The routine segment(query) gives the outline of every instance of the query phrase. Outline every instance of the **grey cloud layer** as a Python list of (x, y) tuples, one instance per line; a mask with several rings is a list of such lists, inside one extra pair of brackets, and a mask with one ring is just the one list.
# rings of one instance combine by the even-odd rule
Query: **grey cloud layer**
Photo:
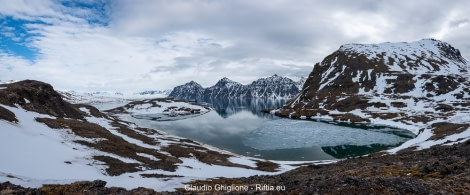
[[(170, 1), (132, 0), (99, 1), (96, 6), (91, 8), (76, 6), (58, 5), (53, 1), (31, 1), (25, 0), (15, 4), (7, 3), (0, 8), (0, 14), (20, 18), (40, 18), (53, 26), (44, 26), (36, 24), (35, 30), (40, 36), (35, 38), (33, 44), (41, 54), (40, 59), (32, 64), (39, 72), (30, 69), (26, 73), (19, 70), (25, 70), (25, 62), (18, 60), (18, 72), (7, 75), (40, 75), (48, 79), (47, 72), (39, 70), (53, 70), (77, 81), (90, 80), (89, 84), (81, 82), (81, 86), (106, 87), (149, 88), (166, 89), (193, 79), (205, 86), (211, 85), (224, 76), (243, 83), (248, 83), (260, 77), (270, 76), (275, 73), (294, 77), (305, 76), (312, 70), (314, 64), (343, 44), (350, 43), (368, 43), (412, 41), (432, 37), (448, 42), (461, 50), (465, 58), (470, 59), (470, 13), (467, 8), (470, 7), (470, 1), (422, 0), (413, 1), (405, 0), (391, 1), (377, 0), (351, 1), (347, 0), (325, 1), (304, 0), (292, 1), (285, 0), (265, 1), (240, 0), (228, 1), (201, 0), (197, 1), (175, 0)], [(0, 58), (0, 62), (11, 63), (14, 56)], [(53, 75), (50, 82), (61, 83), (60, 79)], [(78, 71), (87, 76), (72, 75)]]

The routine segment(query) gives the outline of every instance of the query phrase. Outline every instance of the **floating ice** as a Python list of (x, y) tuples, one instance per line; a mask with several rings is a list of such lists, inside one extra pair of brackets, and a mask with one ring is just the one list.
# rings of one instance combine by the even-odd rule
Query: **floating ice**
[(247, 146), (260, 150), (288, 149), (291, 148), (305, 148), (315, 146), (325, 147), (329, 146), (352, 145), (356, 145), (361, 146), (374, 144), (391, 145), (395, 145), (411, 138), (389, 133), (397, 130), (395, 129), (385, 127), (381, 129), (368, 130), (320, 122), (285, 119), (280, 119), (266, 122), (258, 129), (250, 133), (244, 138), (243, 143)]

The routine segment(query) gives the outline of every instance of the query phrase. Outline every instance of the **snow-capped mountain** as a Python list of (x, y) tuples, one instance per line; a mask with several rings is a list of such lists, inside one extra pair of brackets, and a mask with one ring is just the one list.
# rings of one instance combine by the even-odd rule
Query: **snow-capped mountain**
[(205, 89), (204, 91), (203, 98), (227, 98), (244, 96), (247, 92), (247, 88), (241, 84), (237, 82), (235, 82), (225, 77), (220, 80), (213, 86)]
[(303, 86), (307, 79), (307, 77), (303, 77), (303, 76), (299, 79), (300, 80), (296, 82), (296, 85), (299, 90), (303, 88)]
[[(442, 127), (449, 123), (455, 124), (470, 123), (470, 95), (469, 68), (468, 63), (460, 54), (459, 50), (444, 42), (433, 39), (424, 39), (419, 41), (407, 43), (353, 44), (344, 45), (315, 65), (301, 91), (282, 108), (274, 111), (277, 115), (298, 118), (325, 118), (342, 121), (363, 122), (395, 126), (410, 130), (417, 134), (419, 139), (412, 139), (422, 141), (436, 138), (437, 131), (441, 133), (437, 138), (442, 138), (449, 133), (442, 135)], [(470, 133), (463, 125), (457, 132), (464, 134)], [(455, 141), (455, 138), (445, 138), (444, 141)], [(403, 145), (413, 145), (413, 141)]]
[[(248, 87), (251, 97), (258, 97), (281, 98), (287, 98), (292, 97), (297, 94), (300, 88), (298, 88), (299, 83), (294, 81), (290, 79), (285, 77), (281, 77), (277, 75), (272, 76), (267, 78), (262, 78), (255, 81), (251, 83)], [(298, 81), (301, 82), (303, 81)]]
[(270, 77), (258, 79), (250, 84), (246, 85), (233, 81), (225, 77), (220, 80), (212, 87), (205, 88), (193, 81), (180, 86), (175, 87), (169, 97), (180, 99), (215, 99), (238, 98), (271, 98), (278, 99), (276, 98), (287, 99), (292, 97), (299, 92), (299, 83), (304, 81), (295, 82), (288, 78), (274, 75)]
[(205, 89), (199, 84), (193, 81), (191, 81), (183, 85), (175, 87), (172, 91), (168, 96), (169, 97), (171, 97), (184, 100), (192, 100), (199, 99), (203, 96), (204, 92)]
[(134, 95), (151, 96), (157, 96), (166, 97), (170, 94), (172, 90), (168, 89), (166, 90), (150, 90), (134, 93), (133, 93)]
[(73, 90), (56, 90), (61, 94), (62, 94), (65, 99), (74, 103), (85, 103), (92, 104), (104, 102), (122, 102), (126, 101), (130, 99), (143, 99), (162, 98), (167, 97), (172, 91), (168, 89), (169, 90), (150, 90), (138, 92), (114, 92), (106, 91), (80, 92)]

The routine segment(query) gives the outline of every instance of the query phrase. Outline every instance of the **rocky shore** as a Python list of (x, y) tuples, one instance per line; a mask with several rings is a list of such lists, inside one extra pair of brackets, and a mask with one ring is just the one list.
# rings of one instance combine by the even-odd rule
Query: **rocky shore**
[[(448, 146), (444, 145), (434, 146), (428, 149), (416, 151), (410, 148), (391, 155), (386, 155), (382, 152), (366, 156), (343, 160), (336, 163), (320, 165), (305, 165), (297, 169), (273, 176), (256, 176), (241, 178), (221, 178), (202, 181), (197, 181), (187, 184), (194, 186), (219, 186), (244, 185), (249, 186), (248, 191), (237, 191), (233, 190), (229, 192), (227, 190), (195, 191), (187, 190), (182, 188), (175, 192), (157, 192), (159, 194), (263, 194), (466, 194), (470, 192), (470, 140), (462, 143)], [(0, 184), (0, 194), (69, 194), (73, 193), (80, 194), (158, 194), (153, 189), (138, 188), (131, 190), (114, 187), (105, 187), (106, 182), (98, 181), (76, 182), (69, 185), (45, 185), (40, 188), (25, 188), (8, 182)], [(284, 187), (279, 190), (271, 190), (267, 187), (255, 189), (257, 184), (267, 186)]]

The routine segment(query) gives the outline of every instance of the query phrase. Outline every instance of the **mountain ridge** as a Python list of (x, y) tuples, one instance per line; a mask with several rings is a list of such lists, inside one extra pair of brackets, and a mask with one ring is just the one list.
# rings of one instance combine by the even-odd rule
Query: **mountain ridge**
[(193, 81), (187, 83), (174, 88), (168, 97), (186, 100), (206, 99), (229, 98), (270, 98), (277, 99), (275, 98), (288, 99), (294, 96), (299, 90), (299, 86), (303, 85), (303, 77), (300, 81), (296, 82), (286, 77), (281, 77), (276, 74), (266, 78), (261, 78), (249, 84), (245, 85), (231, 80), (226, 77), (224, 77), (211, 87), (205, 88)]

